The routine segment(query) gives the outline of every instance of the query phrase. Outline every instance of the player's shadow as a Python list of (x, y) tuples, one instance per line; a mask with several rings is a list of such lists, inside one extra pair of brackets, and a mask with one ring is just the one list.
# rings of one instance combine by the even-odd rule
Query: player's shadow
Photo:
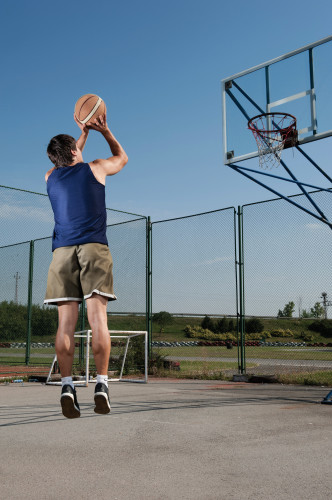
[[(0, 427), (7, 427), (19, 425), (25, 425), (43, 423), (52, 423), (64, 419), (62, 414), (60, 404), (46, 404), (44, 405), (38, 405), (10, 406), (0, 407)], [(81, 411), (87, 408), (94, 406), (90, 404), (85, 405), (80, 404)], [(85, 415), (84, 418), (90, 418), (94, 416)]]
[[(315, 400), (311, 398), (284, 396), (255, 396), (237, 395), (233, 396), (223, 394), (223, 398), (189, 398), (191, 399), (176, 398), (168, 400), (155, 400), (140, 402), (135, 401), (117, 402), (111, 402), (112, 410), (106, 417), (108, 418), (121, 415), (137, 413), (145, 413), (170, 411), (193, 410), (208, 408), (222, 408), (228, 406), (268, 405), (315, 404), (320, 403), (320, 400)], [(61, 411), (60, 405), (58, 404), (4, 406), (0, 407), (0, 428), (5, 427), (27, 425), (33, 425), (43, 423), (53, 423), (62, 420), (66, 420)], [(80, 403), (81, 412), (81, 416), (79, 420), (95, 418), (106, 418), (93, 412), (94, 404), (90, 403)]]

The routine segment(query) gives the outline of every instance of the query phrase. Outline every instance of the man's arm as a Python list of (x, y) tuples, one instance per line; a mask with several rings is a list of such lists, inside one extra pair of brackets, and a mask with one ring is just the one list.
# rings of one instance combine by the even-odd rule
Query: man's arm
[(76, 142), (78, 148), (82, 151), (83, 151), (89, 133), (89, 129), (86, 124), (81, 124), (77, 119), (75, 113), (74, 115), (74, 119), (77, 124), (81, 130), (81, 135), (77, 141)]
[(108, 127), (106, 120), (106, 115), (102, 115), (93, 121), (88, 123), (88, 127), (100, 132), (102, 134), (109, 145), (113, 156), (106, 159), (98, 159), (90, 163), (89, 164), (98, 180), (105, 182), (105, 177), (116, 174), (125, 166), (128, 161), (127, 155)]

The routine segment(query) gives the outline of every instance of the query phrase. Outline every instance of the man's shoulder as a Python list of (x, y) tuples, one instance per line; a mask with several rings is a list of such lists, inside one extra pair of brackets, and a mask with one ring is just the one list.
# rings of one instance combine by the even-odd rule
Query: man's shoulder
[(106, 176), (103, 169), (102, 164), (102, 160), (98, 160), (98, 159), (88, 163), (89, 166), (94, 176), (101, 184), (105, 185), (105, 178)]
[(55, 169), (57, 167), (54, 167), (52, 168), (48, 171), (47, 172), (45, 175), (45, 181), (47, 182), (48, 179), (51, 174)]

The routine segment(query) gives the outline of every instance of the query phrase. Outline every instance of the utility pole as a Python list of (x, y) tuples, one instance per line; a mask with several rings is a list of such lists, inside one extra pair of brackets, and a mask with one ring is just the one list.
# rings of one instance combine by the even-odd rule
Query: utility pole
[(327, 308), (330, 306), (332, 306), (332, 301), (328, 300), (326, 292), (322, 292), (321, 298), (323, 299), (322, 303), (324, 308), (324, 318), (327, 319)]
[(302, 310), (302, 297), (299, 297), (298, 302), (298, 317), (301, 318)]
[(20, 278), (20, 277), (18, 272), (16, 272), (15, 276), (14, 274), (15, 282), (15, 304), (18, 304), (18, 281)]

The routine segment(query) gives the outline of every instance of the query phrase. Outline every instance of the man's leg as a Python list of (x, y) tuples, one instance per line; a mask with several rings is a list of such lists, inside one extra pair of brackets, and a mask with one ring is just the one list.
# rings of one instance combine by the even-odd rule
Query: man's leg
[(108, 390), (108, 367), (111, 345), (107, 321), (107, 307), (108, 299), (105, 297), (94, 293), (90, 298), (86, 300), (87, 306), (88, 320), (92, 330), (92, 348), (97, 371), (97, 381), (94, 398), (95, 402), (95, 412), (101, 414), (109, 413), (110, 409), (110, 406)]
[(87, 308), (88, 320), (92, 330), (92, 348), (97, 371), (98, 374), (103, 375), (107, 375), (108, 371), (108, 367), (111, 345), (107, 321), (107, 309), (108, 299), (105, 297), (94, 293), (90, 298), (86, 300)]
[(76, 392), (72, 380), (72, 369), (75, 347), (74, 334), (78, 316), (78, 302), (74, 301), (58, 302), (58, 311), (59, 323), (58, 330), (56, 335), (55, 348), (62, 378), (62, 391), (60, 400), (62, 408), (63, 415), (68, 418), (75, 418), (80, 417), (80, 409), (77, 401)]
[(63, 377), (70, 377), (72, 374), (72, 369), (75, 347), (74, 334), (78, 318), (78, 302), (74, 301), (58, 302), (58, 311), (59, 323), (56, 336), (55, 347), (56, 352), (62, 378)]

